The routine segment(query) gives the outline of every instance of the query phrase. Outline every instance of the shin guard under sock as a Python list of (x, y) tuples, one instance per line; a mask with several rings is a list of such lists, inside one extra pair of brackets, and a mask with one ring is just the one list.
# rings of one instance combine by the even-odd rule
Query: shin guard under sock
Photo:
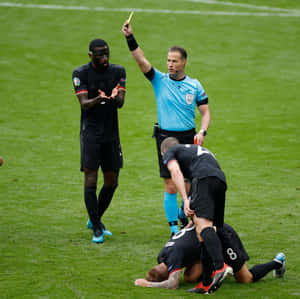
[(222, 250), (222, 245), (219, 238), (216, 233), (214, 229), (211, 227), (206, 227), (201, 231), (200, 235), (204, 242), (206, 249), (210, 256), (214, 266), (215, 270), (218, 270), (224, 267), (224, 262)]
[(204, 286), (208, 286), (212, 281), (211, 275), (214, 269), (212, 260), (211, 259), (209, 254), (208, 253), (204, 244), (204, 242), (200, 242), (202, 243), (202, 247), (200, 259), (202, 263), (203, 267), (202, 280), (202, 282)]
[(178, 216), (178, 211), (177, 194), (172, 194), (165, 192), (164, 197), (164, 206), (167, 219), (170, 226), (171, 233), (177, 233), (178, 231), (178, 224), (177, 220)]
[(118, 186), (107, 186), (103, 185), (98, 197), (98, 212), (99, 218), (100, 220), (102, 216), (110, 204), (114, 193), (117, 187)]
[(99, 228), (99, 219), (97, 209), (97, 204), (96, 187), (86, 187), (85, 185), (84, 190), (84, 198), (87, 211), (89, 215), (89, 217), (93, 225), (93, 228), (95, 232), (95, 229)]

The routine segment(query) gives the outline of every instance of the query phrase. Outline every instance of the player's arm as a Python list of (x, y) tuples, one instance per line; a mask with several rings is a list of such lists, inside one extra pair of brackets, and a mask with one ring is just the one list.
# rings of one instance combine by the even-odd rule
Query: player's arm
[(124, 23), (122, 30), (122, 31), (126, 38), (128, 46), (131, 52), (139, 67), (144, 74), (149, 72), (150, 71), (152, 67), (151, 63), (147, 60), (142, 50), (138, 45), (133, 34), (132, 28), (130, 24), (129, 25), (128, 20)]
[(186, 216), (190, 217), (194, 215), (194, 213), (190, 208), (190, 203), (187, 195), (185, 186), (184, 177), (182, 173), (179, 165), (177, 161), (176, 160), (172, 160), (168, 162), (167, 167), (170, 172), (172, 180), (176, 186), (184, 202), (184, 209)]
[(201, 145), (201, 146), (203, 145), (206, 133), (203, 133), (207, 131), (211, 120), (211, 116), (208, 104), (202, 104), (204, 105), (199, 105), (198, 108), (200, 112), (202, 117), (201, 120), (201, 127), (200, 131), (196, 134), (195, 138), (197, 139), (197, 144)]
[(108, 98), (105, 94), (105, 93), (100, 90), (99, 91), (99, 95), (94, 98), (89, 99), (88, 96), (88, 92), (86, 91), (76, 93), (78, 99), (83, 110), (88, 110), (92, 108), (97, 104), (102, 101), (106, 101)]
[(125, 89), (120, 87), (118, 84), (113, 90), (111, 96), (111, 98), (117, 106), (119, 108), (120, 108), (124, 105), (125, 95)]
[(178, 270), (173, 272), (169, 275), (168, 280), (166, 280), (159, 282), (152, 282), (145, 279), (138, 279), (135, 281), (135, 285), (139, 286), (148, 287), (159, 288), (174, 289), (178, 288), (180, 280), (180, 278), (182, 270)]
[(126, 79), (126, 73), (124, 68), (120, 68), (120, 77), (121, 77), (117, 85), (113, 88), (110, 98), (117, 107), (120, 108), (124, 105), (126, 89), (125, 87)]

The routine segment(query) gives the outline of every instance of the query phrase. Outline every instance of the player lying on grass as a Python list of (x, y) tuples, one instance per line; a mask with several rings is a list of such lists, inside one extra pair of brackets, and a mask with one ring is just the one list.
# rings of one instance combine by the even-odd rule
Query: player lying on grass
[[(161, 288), (175, 289), (179, 286), (182, 269), (185, 268), (184, 277), (184, 282), (196, 282), (205, 279), (209, 279), (208, 277), (204, 277), (202, 269), (203, 263), (210, 263), (206, 260), (205, 248), (202, 243), (197, 238), (195, 226), (189, 228), (185, 228), (171, 238), (160, 252), (157, 258), (158, 264), (151, 269), (147, 274), (145, 279), (137, 279), (134, 284), (138, 286)], [(248, 270), (246, 262), (250, 259), (236, 231), (229, 224), (225, 224), (222, 229), (218, 229), (217, 233), (222, 243), (224, 259), (225, 263), (232, 267), (234, 276), (237, 282), (242, 283), (249, 283), (257, 281), (274, 269), (274, 277), (283, 277), (286, 269), (285, 264), (285, 255), (282, 253), (277, 254), (273, 260), (264, 264), (257, 264)]]

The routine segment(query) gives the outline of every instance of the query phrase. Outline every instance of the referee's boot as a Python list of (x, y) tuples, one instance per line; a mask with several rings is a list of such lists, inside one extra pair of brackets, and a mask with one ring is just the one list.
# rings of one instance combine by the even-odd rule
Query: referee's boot
[[(103, 232), (103, 235), (106, 236), (111, 236), (113, 235), (112, 232), (111, 232), (105, 228), (104, 224), (100, 221), (100, 226)], [(88, 219), (87, 224), (87, 228), (93, 230), (93, 225), (90, 219)]]
[(282, 278), (284, 275), (286, 271), (285, 257), (284, 253), (278, 253), (274, 259), (274, 261), (280, 264), (281, 265), (280, 268), (276, 269), (273, 270), (273, 277), (278, 278)]

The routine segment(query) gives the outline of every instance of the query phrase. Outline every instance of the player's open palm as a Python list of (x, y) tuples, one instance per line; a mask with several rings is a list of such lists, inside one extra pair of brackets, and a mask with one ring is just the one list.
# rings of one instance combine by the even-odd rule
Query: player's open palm
[(113, 99), (118, 95), (119, 85), (120, 87), (119, 83), (112, 91), (110, 98)]

